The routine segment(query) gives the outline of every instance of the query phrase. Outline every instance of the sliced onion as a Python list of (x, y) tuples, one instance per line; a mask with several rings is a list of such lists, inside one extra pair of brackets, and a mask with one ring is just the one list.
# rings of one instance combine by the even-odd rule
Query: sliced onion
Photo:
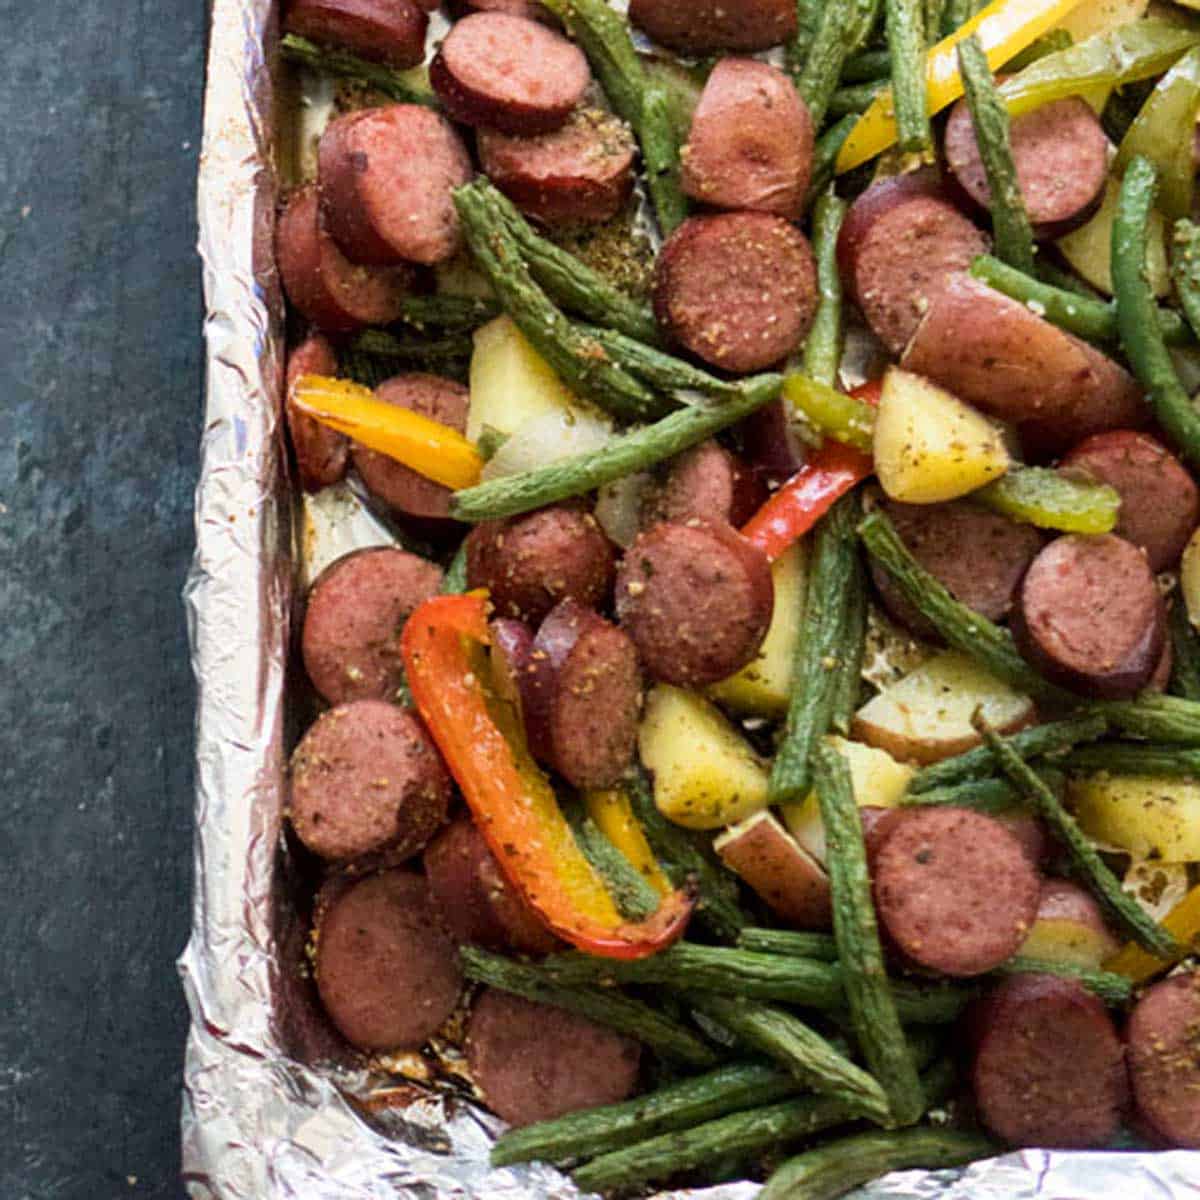
[(481, 477), (485, 481), (533, 470), (563, 459), (593, 452), (605, 446), (613, 436), (613, 424), (600, 415), (580, 409), (560, 409), (533, 418), (521, 425), (504, 443), (483, 469)]
[(623, 548), (630, 546), (639, 532), (640, 514), (646, 490), (653, 480), (649, 472), (639, 472), (622, 478), (599, 489), (594, 515), (598, 523), (612, 542)]

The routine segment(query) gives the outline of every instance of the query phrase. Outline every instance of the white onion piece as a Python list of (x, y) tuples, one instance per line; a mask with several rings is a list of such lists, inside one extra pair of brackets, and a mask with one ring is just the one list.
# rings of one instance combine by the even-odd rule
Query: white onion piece
[(509, 476), (549, 465), (553, 462), (602, 449), (611, 439), (614, 431), (611, 422), (601, 416), (579, 409), (549, 412), (530, 419), (519, 427), (504, 443), (483, 469), (481, 477), (484, 481)]
[(649, 472), (640, 472), (623, 477), (599, 489), (594, 514), (598, 523), (612, 542), (623, 548), (629, 548), (639, 532), (640, 513), (645, 492), (652, 479)]

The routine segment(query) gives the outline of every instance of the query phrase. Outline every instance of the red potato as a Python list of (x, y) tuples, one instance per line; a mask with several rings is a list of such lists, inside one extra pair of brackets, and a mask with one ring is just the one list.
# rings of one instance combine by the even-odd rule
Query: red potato
[(290, 302), (301, 315), (321, 329), (331, 333), (352, 332), (365, 325), (385, 325), (399, 318), (414, 278), (410, 267), (379, 268), (356, 264), (347, 259), (320, 221), (317, 188), (310, 184), (291, 194), (277, 223), (275, 249), (282, 286)]
[(718, 208), (772, 213), (795, 221), (800, 218), (812, 168), (814, 133), (810, 113), (791, 80), (779, 69), (754, 59), (730, 58), (721, 60), (710, 74), (693, 116), (688, 140), (682, 151), (681, 180), (684, 192), (698, 202)]
[(568, 39), (538, 22), (498, 11), (476, 13), (457, 21), (441, 45), (430, 66), (430, 81), (447, 112), (458, 122), (520, 136), (547, 134), (563, 126), (582, 99), (592, 77), (584, 53)]
[(1192, 971), (1162, 981), (1145, 992), (1131, 1015), (1126, 1028), (1128, 1063), (1133, 1096), (1139, 1114), (1154, 1133), (1170, 1145), (1200, 1150), (1200, 973)]
[(285, 410), (288, 429), (301, 485), (308, 491), (315, 491), (338, 482), (345, 474), (349, 452), (349, 441), (345, 436), (296, 409), (292, 401), (293, 391), (299, 379), (307, 375), (336, 376), (338, 368), (337, 356), (330, 342), (320, 333), (312, 333), (288, 355), (286, 377), (287, 399)]
[(714, 841), (714, 848), (726, 866), (745, 881), (785, 922), (799, 929), (829, 929), (832, 919), (830, 885), (824, 870), (791, 836), (770, 812), (757, 813), (727, 830)]
[(1120, 949), (1120, 944), (1106, 924), (1101, 909), (1091, 894), (1070, 881), (1050, 878), (1042, 881), (1036, 919), (1019, 952), (1024, 956), (1095, 970)]
[(490, 659), (495, 689), (502, 699), (509, 703), (524, 723), (525, 694), (531, 685), (528, 675), (529, 662), (533, 647), (533, 632), (521, 621), (510, 618), (497, 618), (489, 623), (491, 640)]
[(792, 0), (740, 0), (736, 5), (724, 0), (630, 0), (629, 15), (631, 22), (664, 46), (684, 53), (697, 55), (728, 51), (750, 52), (764, 50), (787, 41), (795, 35), (797, 27), (797, 9)]
[(461, 233), (451, 194), (454, 188), (469, 181), (474, 171), (467, 150), (452, 126), (442, 116), (419, 104), (392, 104), (383, 107), (359, 110), (335, 118), (327, 126), (318, 145), (318, 166), (322, 213), (329, 232), (347, 256), (356, 262), (379, 265), (405, 263), (435, 265), (456, 255), (462, 244)]
[(342, 47), (363, 58), (403, 69), (418, 66), (424, 59), (428, 18), (423, 7), (413, 0), (291, 0), (284, 22), (284, 30), (318, 42)]
[(620, 213), (632, 193), (636, 145), (628, 127), (616, 117), (597, 108), (578, 107), (559, 130), (536, 137), (517, 137), (487, 129), (479, 131), (477, 143), (482, 169), (489, 178), (525, 214), (546, 224), (605, 222)]
[(646, 530), (663, 521), (681, 524), (693, 519), (727, 524), (737, 528), (745, 524), (766, 499), (765, 491), (756, 475), (739, 458), (715, 441), (707, 441), (668, 462), (665, 476), (646, 490), (641, 503), (640, 526)]

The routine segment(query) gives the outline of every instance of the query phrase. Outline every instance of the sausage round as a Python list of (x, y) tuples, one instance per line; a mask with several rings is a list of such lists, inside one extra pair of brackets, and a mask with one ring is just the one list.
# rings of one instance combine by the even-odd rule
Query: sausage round
[(874, 890), (879, 919), (896, 946), (915, 964), (953, 976), (972, 976), (991, 970), (1013, 955), (1024, 940), (1036, 916), (1040, 881), (1020, 842), (1002, 824), (967, 808), (911, 808), (889, 825), (874, 855)]
[(728, 677), (753, 660), (769, 627), (775, 602), (771, 570), (766, 555), (727, 525), (692, 520), (685, 524), (661, 523), (640, 535), (626, 553), (618, 571), (615, 608), (622, 626), (631, 634), (647, 672), (657, 680), (684, 687), (704, 686)]
[(559, 505), (500, 521), (480, 523), (467, 538), (467, 577), (470, 588), (487, 588), (498, 614), (537, 623), (561, 600), (569, 597), (593, 608), (603, 603), (610, 591), (614, 572), (615, 550), (592, 515), (576, 505)]
[(1136, 425), (1145, 417), (1141, 388), (1123, 368), (1091, 346), (1052, 325), (1020, 303), (971, 278), (959, 276), (949, 281), (931, 302), (900, 362), (906, 370), (924, 375), (983, 412), (1017, 425), (1027, 451), (1058, 453), (1089, 434)]
[(772, 213), (795, 221), (800, 218), (812, 168), (814, 133), (810, 112), (790, 79), (779, 69), (753, 59), (727, 58), (718, 63), (709, 77), (693, 115), (688, 140), (682, 151), (681, 180), (684, 192), (698, 202), (720, 208)]
[(637, 1042), (575, 1014), (488, 988), (475, 1002), (467, 1025), (466, 1050), (469, 1068), (489, 1107), (512, 1126), (519, 1126), (626, 1099), (636, 1087), (641, 1048)]
[(312, 333), (288, 355), (286, 373), (287, 402), (285, 409), (287, 423), (301, 485), (308, 491), (316, 491), (339, 481), (345, 475), (349, 451), (349, 442), (345, 436), (296, 409), (291, 400), (295, 384), (305, 375), (336, 376), (338, 368), (337, 356), (328, 340), (320, 333)]
[[(1094, 110), (1078, 96), (1054, 101), (1011, 119), (1010, 141), (1020, 194), (1038, 239), (1056, 239), (1086, 221), (1100, 204), (1108, 177), (1108, 139)], [(959, 101), (951, 112), (945, 130), (943, 151), (954, 180), (974, 205), (985, 211), (990, 210), (991, 194), (983, 162), (979, 152), (970, 111), (965, 101)]]
[(741, 0), (736, 5), (724, 0), (629, 0), (630, 21), (662, 45), (680, 52), (697, 55), (728, 51), (750, 52), (764, 50), (790, 40), (797, 32), (797, 8), (790, 0)]
[(574, 599), (564, 599), (549, 614), (539, 628), (528, 661), (530, 687), (526, 688), (526, 726), (534, 753), (545, 759), (572, 785), (583, 790), (615, 787), (632, 763), (636, 745), (642, 693), (637, 650), (628, 635)]
[(765, 500), (764, 490), (757, 476), (736, 456), (715, 441), (710, 440), (692, 448), (670, 461), (665, 476), (646, 491), (641, 504), (640, 521), (642, 527), (648, 529), (661, 522), (682, 524), (694, 518), (740, 527), (753, 515)]
[(923, 314), (952, 279), (968, 269), (973, 259), (987, 251), (989, 243), (985, 235), (941, 194), (932, 172), (921, 172), (883, 179), (869, 186), (852, 205), (840, 230), (837, 249), (840, 272), (849, 295), (858, 306), (871, 329), (894, 355), (903, 351), (917, 329)]
[[(449, 518), (450, 490), (383, 454), (353, 442), (352, 451), (354, 465), (370, 492), (401, 516), (410, 518), (425, 536), (437, 537), (460, 526)], [(374, 390), (378, 399), (430, 418), (463, 433), (466, 428), (469, 393), (465, 387), (453, 380), (429, 374), (413, 373), (391, 377)]]
[(320, 328), (333, 333), (353, 331), (365, 325), (385, 325), (399, 318), (414, 277), (409, 267), (380, 268), (355, 264), (345, 257), (320, 220), (317, 188), (312, 184), (294, 191), (278, 221), (276, 235), (276, 258), (283, 288), (294, 307), (308, 320)]
[(1012, 1145), (1058, 1148), (1085, 1148), (1105, 1145), (1118, 1131), (1127, 1089), (1121, 1042), (1103, 1004), (1079, 982), (1053, 976), (1028, 974), (1014, 976), (1001, 983), (970, 1017), (978, 1032), (971, 1079), (981, 1121), (995, 1134)]
[(441, 929), (424, 878), (407, 870), (393, 869), (365, 878), (351, 885), (329, 904), (317, 928), (315, 970), (319, 995), (330, 1019), (348, 1041), (367, 1052), (418, 1049), (452, 1013), (463, 985), (454, 947)]
[(423, 860), (432, 898), (451, 936), (458, 942), (476, 944), (493, 949), (510, 949), (533, 954), (546, 954), (558, 945), (557, 940), (509, 884), (483, 836), (469, 816), (463, 815), (452, 822), (425, 848)]
[(422, 105), (396, 104), (352, 112), (332, 120), (322, 135), (317, 152), (322, 211), (326, 226), (345, 254), (355, 262), (383, 265), (407, 262), (432, 266), (453, 256), (461, 246), (461, 232), (451, 190), (471, 180), (472, 168), (468, 153), (457, 133), (443, 117)]
[[(916, 506), (886, 500), (881, 506), (916, 559), (960, 602), (994, 622), (1007, 618), (1024, 574), (1043, 545), (1043, 537), (1035, 527), (1021, 524), (968, 502)], [(917, 636), (937, 641), (941, 640), (935, 628), (905, 597), (886, 570), (871, 562), (871, 575), (888, 612)]]
[(1152, 571), (1163, 571), (1178, 560), (1200, 519), (1200, 492), (1184, 465), (1152, 436), (1132, 430), (1117, 430), (1088, 438), (1065, 456), (1060, 465), (1069, 471), (1080, 471), (1098, 481), (1112, 486), (1120, 495), (1121, 504), (1115, 533), (1145, 550)]
[(1132, 1012), (1126, 1028), (1128, 1063), (1134, 1101), (1140, 1115), (1155, 1133), (1172, 1145), (1200, 1150), (1200, 972), (1192, 971), (1164, 980), (1146, 991)]
[(365, 59), (382, 62), (401, 69), (417, 66), (424, 60), (428, 18), (423, 8), (412, 0), (292, 0), (284, 22), (285, 31), (322, 43), (340, 46)]
[(438, 753), (417, 718), (407, 710), (378, 700), (360, 700), (328, 710), (305, 733), (291, 759), (290, 817), (298, 837), (312, 852), (329, 861), (343, 861), (386, 850), (390, 862), (397, 862), (420, 851), (445, 820), (452, 786)]
[(393, 547), (377, 547), (354, 552), (335, 561), (321, 573), (310, 589), (301, 638), (302, 655), (309, 678), (320, 695), (332, 705), (358, 699), (393, 699), (404, 677), (398, 644), (400, 631), (414, 609), (437, 592), (442, 578), (439, 568), (418, 556)]
[(548, 11), (535, 0), (449, 0), (448, 7), (454, 19), (460, 19), (477, 12), (498, 12), (533, 20), (548, 21), (552, 19)]
[(581, 101), (592, 78), (586, 58), (577, 46), (540, 22), (502, 12), (478, 12), (455, 23), (430, 65), (430, 82), (448, 113), (459, 122), (515, 135), (541, 135), (560, 128)]
[(690, 218), (666, 240), (656, 262), (654, 304), (657, 319), (678, 343), (711, 365), (740, 375), (773, 365), (796, 350), (811, 327), (818, 299), (815, 262), (808, 241), (792, 224), (771, 214), (740, 212)]
[(577, 107), (562, 128), (539, 137), (516, 137), (491, 130), (480, 130), (477, 143), (482, 169), (496, 186), (510, 198), (522, 212), (547, 224), (570, 223), (603, 223), (618, 214), (632, 193), (635, 143), (626, 125), (613, 115), (597, 108)]
[(1123, 539), (1110, 534), (1100, 536), (1064, 535), (1051, 542), (1032, 563), (1022, 584), (1012, 624), (1019, 650), (1045, 677), (1060, 685), (1096, 699), (1132, 697), (1146, 685), (1160, 662), (1165, 640), (1165, 615), (1162, 600), (1144, 553)]

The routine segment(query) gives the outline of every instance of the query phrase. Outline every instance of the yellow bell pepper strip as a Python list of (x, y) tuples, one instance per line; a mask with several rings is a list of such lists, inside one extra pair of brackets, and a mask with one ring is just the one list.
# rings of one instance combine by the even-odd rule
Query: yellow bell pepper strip
[(360, 444), (385, 455), (442, 485), (455, 489), (471, 487), (479, 482), (483, 460), (470, 441), (456, 430), (415, 412), (378, 400), (370, 389), (351, 381), (307, 374), (299, 380), (290, 397), (290, 402), (298, 411), (348, 436)]
[(633, 812), (629, 796), (620, 787), (588, 792), (584, 798), (588, 814), (600, 830), (660, 896), (667, 896), (672, 890), (670, 882), (660, 867), (648, 842), (645, 833)]
[(1140, 984), (1168, 970), (1187, 954), (1195, 953), (1200, 947), (1200, 885), (1196, 885), (1162, 921), (1162, 925), (1174, 936), (1179, 946), (1178, 955), (1170, 959), (1161, 959), (1151, 955), (1134, 943), (1130, 943), (1103, 964), (1105, 970), (1122, 975)]
[[(926, 57), (925, 76), (928, 113), (932, 116), (960, 97), (963, 89), (955, 47), (963, 39), (977, 33), (993, 70), (1015, 56), (1052, 28), (1085, 0), (994, 0), (986, 8), (932, 48)], [(891, 90), (878, 97), (860, 119), (845, 142), (837, 160), (837, 172), (842, 173), (871, 159), (895, 143), (898, 133)]]
[(530, 757), (514, 710), (487, 687), (488, 672), (482, 648), (489, 640), (486, 593), (476, 592), (463, 595), (433, 597), (411, 615), (401, 636), (401, 651), (415, 704), (469, 805), (475, 820), (509, 881), (556, 935), (594, 956), (635, 960), (655, 953), (681, 937), (696, 901), (691, 891), (673, 891), (664, 897), (656, 912), (642, 922), (624, 922), (602, 881), (578, 847), (550, 784)]

